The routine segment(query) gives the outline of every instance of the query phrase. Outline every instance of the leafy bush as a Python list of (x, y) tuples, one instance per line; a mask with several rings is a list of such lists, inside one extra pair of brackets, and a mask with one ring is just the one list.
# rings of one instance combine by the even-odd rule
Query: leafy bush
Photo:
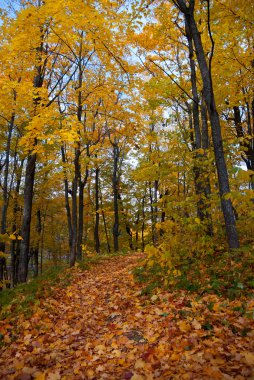
[(252, 246), (247, 246), (238, 250), (228, 251), (221, 247), (215, 247), (205, 252), (204, 247), (200, 250), (184, 247), (177, 252), (173, 250), (172, 254), (169, 250), (165, 250), (165, 244), (158, 247), (150, 246), (146, 246), (146, 258), (140, 267), (135, 269), (134, 274), (139, 281), (146, 284), (148, 289), (152, 289), (154, 284), (161, 287), (176, 289), (183, 289), (196, 292), (200, 294), (209, 293), (214, 293), (218, 295), (223, 295), (232, 299), (236, 298), (242, 295), (253, 295), (254, 283), (254, 250)]

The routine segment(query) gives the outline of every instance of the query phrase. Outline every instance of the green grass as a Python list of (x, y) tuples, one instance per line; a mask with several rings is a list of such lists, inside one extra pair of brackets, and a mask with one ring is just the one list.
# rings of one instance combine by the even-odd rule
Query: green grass
[(57, 265), (48, 269), (41, 275), (36, 278), (32, 279), (27, 283), (21, 284), (12, 289), (6, 289), (0, 292), (0, 317), (4, 318), (8, 316), (17, 314), (21, 312), (27, 315), (29, 315), (31, 311), (31, 307), (37, 303), (38, 303), (41, 298), (46, 298), (52, 294), (56, 285), (67, 286), (70, 284), (71, 274), (64, 271), (67, 265)]

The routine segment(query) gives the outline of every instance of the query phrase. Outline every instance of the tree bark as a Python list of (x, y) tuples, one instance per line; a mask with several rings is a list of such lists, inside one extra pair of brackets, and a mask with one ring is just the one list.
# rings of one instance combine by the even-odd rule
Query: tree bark
[[(20, 188), (22, 176), (22, 172), (24, 163), (24, 160), (22, 160), (20, 166), (17, 171), (17, 176), (15, 190), (14, 195), (13, 216), (13, 218), (12, 233), (16, 235), (21, 235), (21, 232), (17, 223), (18, 213), (19, 208), (18, 199)], [(16, 240), (12, 240), (11, 247), (11, 287), (13, 287), (17, 284), (18, 280), (18, 268), (20, 249), (20, 242), (21, 241), (16, 238)]]
[(40, 209), (38, 209), (36, 214), (37, 218), (36, 229), (37, 234), (36, 245), (34, 249), (34, 277), (37, 277), (39, 273), (39, 253), (41, 236), (42, 226), (41, 216), (41, 212)]
[[(70, 255), (72, 247), (72, 234), (73, 236), (72, 228), (72, 224), (71, 211), (69, 201), (69, 194), (70, 192), (68, 183), (67, 174), (64, 166), (63, 173), (64, 171), (64, 181), (65, 201), (65, 206), (66, 210), (68, 227), (69, 241), (69, 255)], [(66, 157), (65, 153), (64, 146), (61, 146), (61, 149), (62, 161), (64, 165), (66, 164)]]
[[(19, 264), (19, 282), (26, 282), (28, 273), (28, 268), (30, 245), (30, 232), (32, 212), (32, 201), (33, 197), (34, 183), (36, 167), (36, 161), (37, 157), (35, 152), (34, 154), (32, 148), (27, 159), (27, 163), (25, 177), (24, 200), (23, 216), (21, 232), (23, 240), (21, 242)], [(39, 89), (42, 87), (44, 79), (44, 70), (42, 62), (43, 42), (41, 44), (37, 49), (38, 57), (40, 64), (35, 67), (36, 73), (33, 85), (35, 89)], [(37, 113), (37, 111), (40, 104), (41, 100), (40, 96), (35, 91), (35, 95), (33, 100), (34, 110), (34, 117)], [(37, 146), (37, 138), (34, 139), (33, 147)], [(41, 37), (43, 41), (43, 34)]]
[(95, 224), (94, 233), (95, 249), (98, 254), (100, 252), (100, 248), (99, 229), (99, 187), (99, 177), (100, 171), (99, 167), (96, 167), (95, 176)]
[(32, 204), (34, 184), (35, 175), (36, 159), (36, 154), (32, 153), (27, 158), (26, 172), (25, 174), (24, 197), (24, 203), (22, 224), (21, 231), (21, 235), (23, 240), (21, 242), (19, 262), (19, 282), (26, 282), (28, 273), (29, 252), (30, 242), (30, 231), (32, 211)]
[[(234, 119), (236, 130), (237, 136), (239, 139), (240, 146), (245, 149), (244, 150), (245, 155), (244, 160), (248, 171), (249, 170), (254, 171), (254, 141), (253, 137), (249, 139), (245, 139), (245, 132), (243, 128), (241, 117), (240, 109), (238, 105), (233, 107), (234, 115)], [(247, 108), (248, 130), (248, 134), (250, 137), (252, 136), (251, 125), (249, 107), (247, 103)], [(251, 173), (249, 182), (251, 190), (254, 190), (254, 177)]]
[(229, 197), (230, 191), (228, 175), (223, 146), (220, 122), (219, 116), (216, 107), (213, 88), (212, 79), (210, 68), (206, 60), (205, 54), (202, 43), (200, 34), (194, 17), (194, 10), (195, 0), (189, 0), (189, 7), (187, 7), (185, 0), (175, 0), (179, 7), (179, 8), (184, 14), (186, 22), (189, 27), (194, 43), (197, 58), (202, 79), (204, 96), (210, 120), (212, 132), (213, 145), (214, 149), (220, 195), (221, 204), (226, 228), (228, 242), (230, 248), (239, 248), (239, 242), (234, 213), (231, 201)]
[(77, 196), (78, 186), (80, 175), (79, 157), (80, 149), (75, 148), (74, 169), (75, 170), (74, 177), (72, 183), (72, 242), (70, 256), (70, 264), (71, 268), (75, 264), (77, 256), (77, 247), (78, 225), (78, 219), (77, 200)]
[(111, 145), (113, 145), (113, 173), (112, 177), (113, 193), (114, 216), (113, 234), (114, 250), (116, 253), (119, 249), (119, 207), (118, 203), (119, 195), (119, 183), (118, 170), (118, 166), (119, 154), (120, 154), (118, 145), (115, 139), (115, 142)]
[(211, 199), (210, 201), (211, 193), (211, 187), (209, 175), (209, 164), (207, 158), (207, 149), (209, 149), (210, 145), (210, 143), (208, 130), (207, 109), (202, 95), (201, 113), (202, 127), (202, 148), (204, 151), (204, 160), (203, 164), (204, 166), (203, 170), (204, 192), (206, 200), (205, 212), (205, 216), (207, 224), (207, 234), (211, 236), (213, 235), (213, 227), (211, 209)]
[[(7, 218), (7, 213), (9, 200), (8, 187), (9, 166), (10, 164), (10, 154), (12, 134), (14, 127), (15, 118), (15, 114), (13, 113), (10, 121), (8, 129), (8, 133), (6, 147), (5, 169), (4, 169), (3, 192), (3, 201), (1, 217), (1, 228), (0, 232), (3, 236), (6, 232)], [(6, 261), (5, 257), (0, 257), (0, 291), (2, 288), (3, 279), (7, 279), (8, 275), (6, 268)], [(0, 252), (5, 253), (5, 242), (0, 242)], [(14, 95), (14, 100), (16, 100), (16, 95)]]
[(143, 197), (142, 198), (142, 219), (141, 236), (142, 246), (142, 250), (144, 253), (145, 245), (144, 233), (145, 231), (145, 207), (146, 191), (146, 187), (145, 189), (145, 193)]
[[(108, 253), (112, 252), (111, 251), (111, 249), (109, 239), (107, 226), (105, 214), (103, 208), (102, 195), (101, 188), (99, 185), (100, 198), (100, 202), (101, 206), (102, 214), (103, 221), (105, 234), (106, 238)], [(100, 186), (100, 183), (99, 184)]]
[(77, 258), (78, 260), (82, 260), (82, 253), (83, 235), (84, 215), (84, 190), (85, 184), (80, 178), (79, 185), (79, 204), (78, 223), (78, 227), (77, 246)]
[(127, 216), (123, 206), (122, 197), (121, 199), (121, 195), (119, 192), (118, 196), (119, 202), (121, 206), (121, 212), (123, 216), (125, 224), (126, 234), (127, 232), (129, 242), (129, 246), (131, 250), (135, 250), (134, 249), (132, 238), (132, 232), (130, 224), (127, 218)]

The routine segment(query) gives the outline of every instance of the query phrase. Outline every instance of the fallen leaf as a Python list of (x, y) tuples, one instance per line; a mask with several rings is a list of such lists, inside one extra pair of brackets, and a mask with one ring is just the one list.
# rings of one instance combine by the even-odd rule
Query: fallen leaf
[(192, 321), (192, 326), (193, 326), (195, 330), (200, 330), (202, 327), (200, 323), (195, 319)]
[(137, 369), (141, 369), (145, 368), (146, 364), (142, 359), (138, 359), (135, 363), (135, 364), (134, 368)]

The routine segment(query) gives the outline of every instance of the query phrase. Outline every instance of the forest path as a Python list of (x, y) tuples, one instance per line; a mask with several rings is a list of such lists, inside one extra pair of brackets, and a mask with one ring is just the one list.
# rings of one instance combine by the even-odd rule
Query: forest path
[(109, 379), (137, 380), (168, 379), (254, 379), (254, 344), (253, 319), (247, 318), (230, 309), (214, 296), (203, 297), (199, 302), (195, 297), (179, 291), (174, 293), (159, 291), (155, 296), (141, 295), (141, 286), (133, 280), (132, 269), (139, 264), (140, 253), (104, 261), (86, 271), (75, 268), (71, 271), (73, 278), (69, 285), (59, 289), (49, 298), (42, 300), (34, 308), (32, 316), (25, 320), (22, 316), (16, 322), (16, 338), (3, 348), (0, 358), (0, 379), (9, 380), (77, 380), (86, 379), (90, 380)]

